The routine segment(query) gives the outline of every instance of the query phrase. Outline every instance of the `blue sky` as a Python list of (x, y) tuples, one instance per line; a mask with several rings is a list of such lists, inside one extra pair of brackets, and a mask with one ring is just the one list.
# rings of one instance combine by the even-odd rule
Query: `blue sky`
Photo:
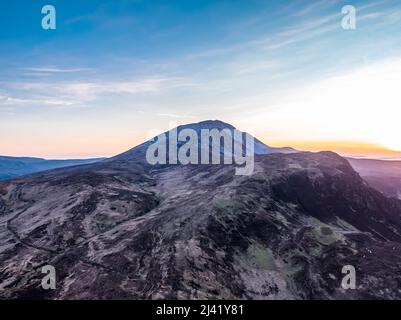
[[(295, 146), (324, 141), (378, 145), (401, 150), (392, 137), (400, 132), (390, 131), (376, 139), (367, 125), (354, 126), (353, 122), (333, 129), (328, 125), (333, 111), (332, 97), (347, 92), (347, 80), (359, 82), (367, 74), (380, 74), (382, 78), (364, 84), (368, 89), (392, 80), (391, 70), (398, 70), (401, 47), (401, 6), (397, 0), (355, 1), (326, 0), (288, 1), (148, 1), (130, 0), (108, 1), (49, 0), (45, 1), (14, 0), (0, 2), (0, 136), (0, 154), (17, 155), (33, 155), (54, 158), (77, 156), (84, 157), (115, 154), (139, 143), (150, 134), (177, 124), (208, 119), (222, 119), (253, 133), (269, 144), (278, 145), (291, 143)], [(341, 29), (341, 9), (346, 3), (357, 7), (357, 30)], [(57, 30), (41, 29), (41, 7), (47, 4), (53, 4), (57, 11)], [(354, 107), (353, 116), (369, 114), (369, 126), (382, 106), (369, 105), (369, 110), (359, 108), (358, 98), (352, 97), (353, 105), (342, 106), (344, 112)], [(326, 97), (318, 95), (326, 80), (335, 85), (336, 91), (331, 90)], [(311, 117), (307, 113), (321, 105), (324, 111), (315, 122), (308, 122)], [(388, 92), (387, 86), (380, 91), (397, 99), (397, 92)], [(309, 111), (308, 99), (315, 96), (314, 107)], [(364, 87), (355, 87), (355, 92), (365, 92)], [(380, 98), (366, 96), (365, 102)], [(306, 98), (298, 91), (311, 92)], [(347, 75), (341, 83), (335, 79)], [(302, 99), (298, 106), (293, 102)]]

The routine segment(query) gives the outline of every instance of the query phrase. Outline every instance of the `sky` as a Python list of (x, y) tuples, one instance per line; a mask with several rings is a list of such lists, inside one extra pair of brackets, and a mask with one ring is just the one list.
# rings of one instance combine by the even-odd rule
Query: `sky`
[[(252, 134), (271, 146), (290, 146), (303, 150), (334, 150), (341, 154), (362, 157), (401, 158), (401, 89), (401, 5), (399, 0), (346, 1), (336, 0), (304, 0), (282, 1), (252, 0), (183, 0), (179, 1), (101, 0), (3, 0), (0, 4), (0, 155), (37, 156), (48, 158), (85, 158), (118, 154), (142, 142), (153, 134), (167, 130), (177, 125), (218, 118)], [(48, 4), (55, 6), (57, 23), (55, 30), (43, 30), (41, 8)], [(356, 7), (356, 30), (343, 30), (341, 23), (344, 16), (341, 11), (344, 4)]]

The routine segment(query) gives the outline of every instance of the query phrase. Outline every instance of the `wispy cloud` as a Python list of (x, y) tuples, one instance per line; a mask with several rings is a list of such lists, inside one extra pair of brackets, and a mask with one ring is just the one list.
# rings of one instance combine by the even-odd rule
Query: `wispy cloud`
[(0, 105), (3, 106), (11, 106), (34, 105), (48, 105), (67, 106), (71, 106), (76, 104), (76, 102), (74, 101), (62, 99), (58, 99), (54, 97), (42, 96), (34, 98), (29, 99), (27, 98), (19, 98), (8, 95), (0, 95)]
[(73, 68), (69, 69), (57, 68), (43, 68), (38, 67), (40, 68), (23, 68), (23, 70), (35, 72), (46, 73), (71, 73), (87, 71), (92, 70), (89, 68)]
[[(274, 34), (270, 33), (264, 36), (232, 44), (216, 47), (190, 54), (186, 57), (190, 60), (199, 59), (205, 59), (243, 52), (259, 50), (268, 51), (280, 49), (287, 46), (321, 36), (331, 31), (341, 28), (341, 21), (342, 15), (341, 10), (342, 6), (335, 7), (342, 1), (338, 0), (322, 0), (314, 2), (298, 11), (294, 10), (293, 16), (295, 17), (295, 21), (291, 22), (280, 30), (277, 30)], [(383, 5), (388, 4), (389, 0), (379, 0), (356, 6), (358, 12), (357, 21), (362, 21), (370, 19), (381, 18), (385, 16), (389, 18), (382, 22), (385, 24), (391, 22), (390, 18), (397, 20), (400, 15), (400, 9), (392, 6), (388, 7), (383, 7)], [(330, 10), (325, 10), (326, 14), (315, 14), (321, 9), (325, 9), (330, 7)], [(263, 19), (269, 19), (265, 15)]]
[(180, 86), (181, 80), (178, 78), (150, 78), (148, 79), (133, 81), (117, 81), (95, 82), (19, 82), (6, 84), (11, 91), (17, 91), (21, 95), (30, 97), (28, 98), (18, 98), (7, 95), (0, 96), (0, 103), (11, 105), (32, 104), (57, 105), (68, 106), (79, 105), (99, 99), (105, 94), (128, 94), (132, 95), (139, 94), (156, 94), (167, 88), (172, 88)]
[(294, 16), (303, 16), (322, 8), (326, 7), (332, 4), (334, 3), (332, 2), (339, 2), (339, 0), (330, 1), (326, 0), (321, 0), (319, 1), (313, 2), (310, 4), (304, 7), (300, 10), (295, 11)]
[(283, 29), (277, 33), (272, 35), (272, 34), (247, 41), (227, 46), (214, 48), (188, 55), (188, 59), (193, 59), (210, 58), (214, 56), (217, 56), (244, 51), (249, 51), (251, 47), (253, 50), (262, 49), (264, 50), (269, 49), (273, 50), (284, 46), (290, 44), (308, 39), (315, 36), (320, 35), (328, 31), (341, 27), (339, 18), (341, 17), (341, 13), (339, 10), (338, 12), (316, 17), (309, 19), (305, 22), (299, 22)]
[(160, 117), (168, 118), (181, 119), (191, 118), (195, 118), (194, 116), (186, 114), (187, 113), (182, 114), (174, 113), (157, 113), (156, 115)]

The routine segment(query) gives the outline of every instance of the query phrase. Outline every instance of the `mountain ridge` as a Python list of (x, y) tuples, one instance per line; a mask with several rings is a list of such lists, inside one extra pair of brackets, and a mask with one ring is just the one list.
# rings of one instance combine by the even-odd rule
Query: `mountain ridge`
[(0, 156), (0, 180), (11, 179), (25, 175), (48, 170), (59, 168), (72, 166), (79, 165), (89, 164), (104, 160), (105, 158), (77, 159), (54, 160), (50, 160), (42, 158), (32, 157), (20, 157), (4, 156)]

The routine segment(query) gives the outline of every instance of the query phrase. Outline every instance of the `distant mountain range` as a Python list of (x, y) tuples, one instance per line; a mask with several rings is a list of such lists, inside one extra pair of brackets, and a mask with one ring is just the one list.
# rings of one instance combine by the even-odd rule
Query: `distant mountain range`
[(105, 158), (85, 159), (55, 160), (48, 160), (40, 158), (24, 157), (18, 157), (0, 156), (0, 180), (11, 179), (20, 176), (33, 173), (59, 168), (92, 163), (100, 161)]
[[(374, 189), (355, 171), (347, 160), (332, 152), (276, 152), (256, 155), (254, 175), (237, 177), (233, 165), (150, 165), (143, 159), (149, 141), (118, 156), (96, 163), (42, 172), (0, 183), (0, 299), (19, 299), (401, 299), (401, 201), (388, 197)], [(41, 286), (43, 265), (53, 265), (58, 273), (56, 290), (43, 290)], [(345, 265), (354, 266), (357, 273), (356, 290), (346, 290), (341, 285), (343, 277), (342, 270)], [(207, 121), (187, 126), (191, 128), (233, 127), (221, 122)]]
[(376, 160), (370, 159), (361, 159), (347, 158), (350, 163), (356, 171), (360, 174), (362, 178), (366, 181), (373, 187), (381, 192), (387, 196), (396, 198), (401, 199), (401, 161)]

